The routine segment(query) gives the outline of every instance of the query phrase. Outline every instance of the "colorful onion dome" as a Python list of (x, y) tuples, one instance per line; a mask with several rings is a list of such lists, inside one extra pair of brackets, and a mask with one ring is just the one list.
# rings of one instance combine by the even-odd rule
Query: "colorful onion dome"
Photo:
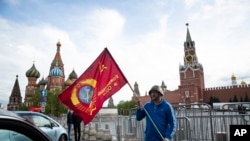
[(64, 82), (65, 86), (69, 86), (74, 82), (68, 78), (65, 82), (65, 84)]
[(50, 72), (50, 76), (63, 76), (63, 73), (61, 69), (57, 66), (55, 66)]
[(40, 73), (36, 68), (34, 64), (33, 64), (31, 68), (26, 72), (26, 77), (32, 77), (39, 78), (40, 77)]
[(47, 83), (47, 81), (43, 78), (39, 81), (38, 85), (46, 85)]
[(236, 80), (236, 76), (234, 74), (231, 76), (231, 80)]
[(246, 85), (246, 83), (243, 79), (241, 82), (241, 85)]
[(74, 80), (78, 78), (78, 77), (75, 71), (74, 72), (74, 68), (73, 71), (70, 73), (69, 78), (69, 79)]

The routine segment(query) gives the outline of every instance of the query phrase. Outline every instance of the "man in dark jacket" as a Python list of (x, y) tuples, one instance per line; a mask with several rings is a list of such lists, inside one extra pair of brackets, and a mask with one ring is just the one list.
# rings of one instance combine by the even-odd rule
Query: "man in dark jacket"
[(74, 129), (75, 141), (80, 141), (81, 133), (81, 124), (82, 120), (74, 111), (72, 118)]
[(73, 123), (73, 118), (72, 120), (73, 116), (73, 113), (70, 109), (67, 114), (67, 120), (68, 132), (68, 136), (69, 140), (71, 140), (70, 136), (71, 132), (71, 130)]

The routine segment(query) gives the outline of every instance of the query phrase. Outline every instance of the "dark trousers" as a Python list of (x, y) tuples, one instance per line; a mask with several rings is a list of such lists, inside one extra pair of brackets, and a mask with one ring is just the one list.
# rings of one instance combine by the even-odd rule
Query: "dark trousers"
[(74, 129), (75, 141), (80, 141), (81, 133), (81, 124), (76, 124), (78, 125), (74, 125)]
[(68, 125), (68, 135), (69, 141), (71, 138), (70, 137), (72, 125), (74, 124), (71, 123), (66, 124)]

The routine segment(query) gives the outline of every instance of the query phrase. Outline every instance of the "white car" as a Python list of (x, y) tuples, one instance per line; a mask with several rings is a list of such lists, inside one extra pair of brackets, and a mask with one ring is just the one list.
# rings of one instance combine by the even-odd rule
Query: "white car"
[(35, 141), (39, 140), (40, 141), (52, 141), (44, 132), (37, 127), (35, 126), (27, 120), (17, 115), (12, 112), (0, 109), (0, 141)]
[(15, 113), (24, 118), (30, 121), (36, 126), (38, 127), (43, 131), (54, 141), (68, 141), (68, 135), (66, 129), (56, 121), (50, 117), (44, 114), (38, 112), (26, 111), (14, 111)]

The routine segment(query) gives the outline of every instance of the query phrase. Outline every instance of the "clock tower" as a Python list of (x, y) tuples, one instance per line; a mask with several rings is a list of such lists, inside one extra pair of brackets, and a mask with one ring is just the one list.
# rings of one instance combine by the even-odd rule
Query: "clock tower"
[(179, 89), (180, 93), (180, 103), (186, 104), (203, 102), (203, 91), (205, 87), (204, 80), (204, 74), (202, 64), (198, 63), (198, 58), (196, 54), (195, 46), (195, 42), (193, 41), (192, 41), (188, 26), (186, 23), (187, 27), (187, 31), (186, 40), (184, 43), (184, 65), (180, 65), (179, 67), (180, 81)]

